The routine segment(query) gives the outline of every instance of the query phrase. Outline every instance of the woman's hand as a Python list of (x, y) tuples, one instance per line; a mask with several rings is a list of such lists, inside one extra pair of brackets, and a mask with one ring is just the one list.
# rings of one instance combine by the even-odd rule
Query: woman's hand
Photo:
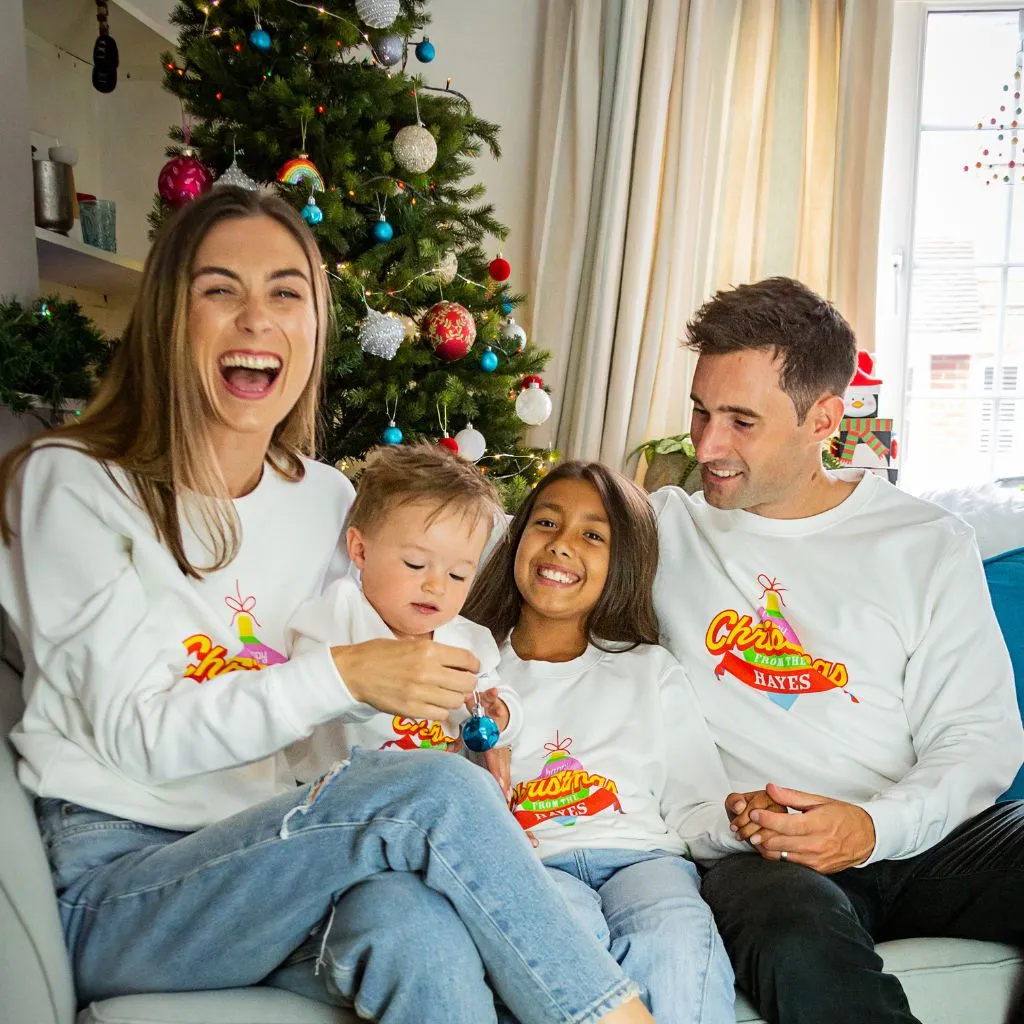
[(464, 703), (477, 684), (478, 660), (470, 651), (437, 643), (426, 637), (414, 640), (377, 639), (353, 645), (332, 647), (331, 654), (340, 676), (354, 699), (388, 713), (416, 719), (447, 720), (450, 712)]

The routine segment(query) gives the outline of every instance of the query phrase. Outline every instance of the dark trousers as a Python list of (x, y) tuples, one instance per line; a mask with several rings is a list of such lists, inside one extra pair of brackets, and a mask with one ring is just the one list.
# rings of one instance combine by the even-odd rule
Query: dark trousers
[(965, 823), (934, 847), (911, 859), (886, 861), (826, 876), (800, 865), (764, 860), (755, 854), (730, 856), (712, 866), (704, 875), (701, 893), (712, 909), (735, 970), (737, 982), (767, 1021), (788, 1024), (917, 1024), (898, 979), (883, 972), (881, 959), (874, 950), (875, 941), (924, 936), (961, 937), (1024, 945), (1024, 805), (1024, 801), (995, 805)]

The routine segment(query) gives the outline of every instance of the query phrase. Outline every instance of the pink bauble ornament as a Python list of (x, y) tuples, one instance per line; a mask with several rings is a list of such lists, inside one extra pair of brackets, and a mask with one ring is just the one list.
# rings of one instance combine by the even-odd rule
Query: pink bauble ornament
[(187, 150), (181, 155), (173, 158), (166, 163), (159, 174), (158, 183), (158, 191), (162, 201), (171, 208), (178, 208), (195, 199), (213, 185), (213, 174), (191, 151)]
[(458, 303), (444, 301), (436, 304), (429, 309), (423, 319), (423, 331), (433, 347), (436, 355), (444, 361), (453, 361), (464, 357), (472, 347), (476, 336), (476, 326), (472, 314)]

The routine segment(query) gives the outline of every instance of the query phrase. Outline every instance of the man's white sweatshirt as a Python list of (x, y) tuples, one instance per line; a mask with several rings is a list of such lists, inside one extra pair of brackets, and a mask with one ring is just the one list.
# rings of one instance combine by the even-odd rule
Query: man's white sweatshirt
[(864, 474), (851, 494), (835, 508), (808, 518), (786, 520), (717, 509), (677, 488), (660, 489), (651, 497), (658, 517), (661, 552), (655, 597), (664, 642), (683, 662), (720, 749), (733, 790), (758, 790), (770, 782), (860, 804), (873, 818), (877, 842), (870, 860), (909, 858), (935, 844), (959, 824), (991, 804), (1012, 780), (1024, 755), (1024, 739), (1008, 653), (993, 612), (972, 530), (956, 517), (900, 491), (873, 474)]

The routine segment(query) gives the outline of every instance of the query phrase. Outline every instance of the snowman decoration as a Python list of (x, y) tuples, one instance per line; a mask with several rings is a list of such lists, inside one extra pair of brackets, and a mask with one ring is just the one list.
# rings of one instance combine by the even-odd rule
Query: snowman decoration
[(894, 465), (897, 455), (897, 443), (894, 435), (892, 419), (878, 418), (878, 396), (883, 382), (874, 376), (874, 362), (872, 354), (866, 351), (859, 351), (857, 355), (857, 369), (844, 395), (844, 414), (833, 450), (843, 468), (862, 468), (886, 477), (895, 484), (897, 470)]

